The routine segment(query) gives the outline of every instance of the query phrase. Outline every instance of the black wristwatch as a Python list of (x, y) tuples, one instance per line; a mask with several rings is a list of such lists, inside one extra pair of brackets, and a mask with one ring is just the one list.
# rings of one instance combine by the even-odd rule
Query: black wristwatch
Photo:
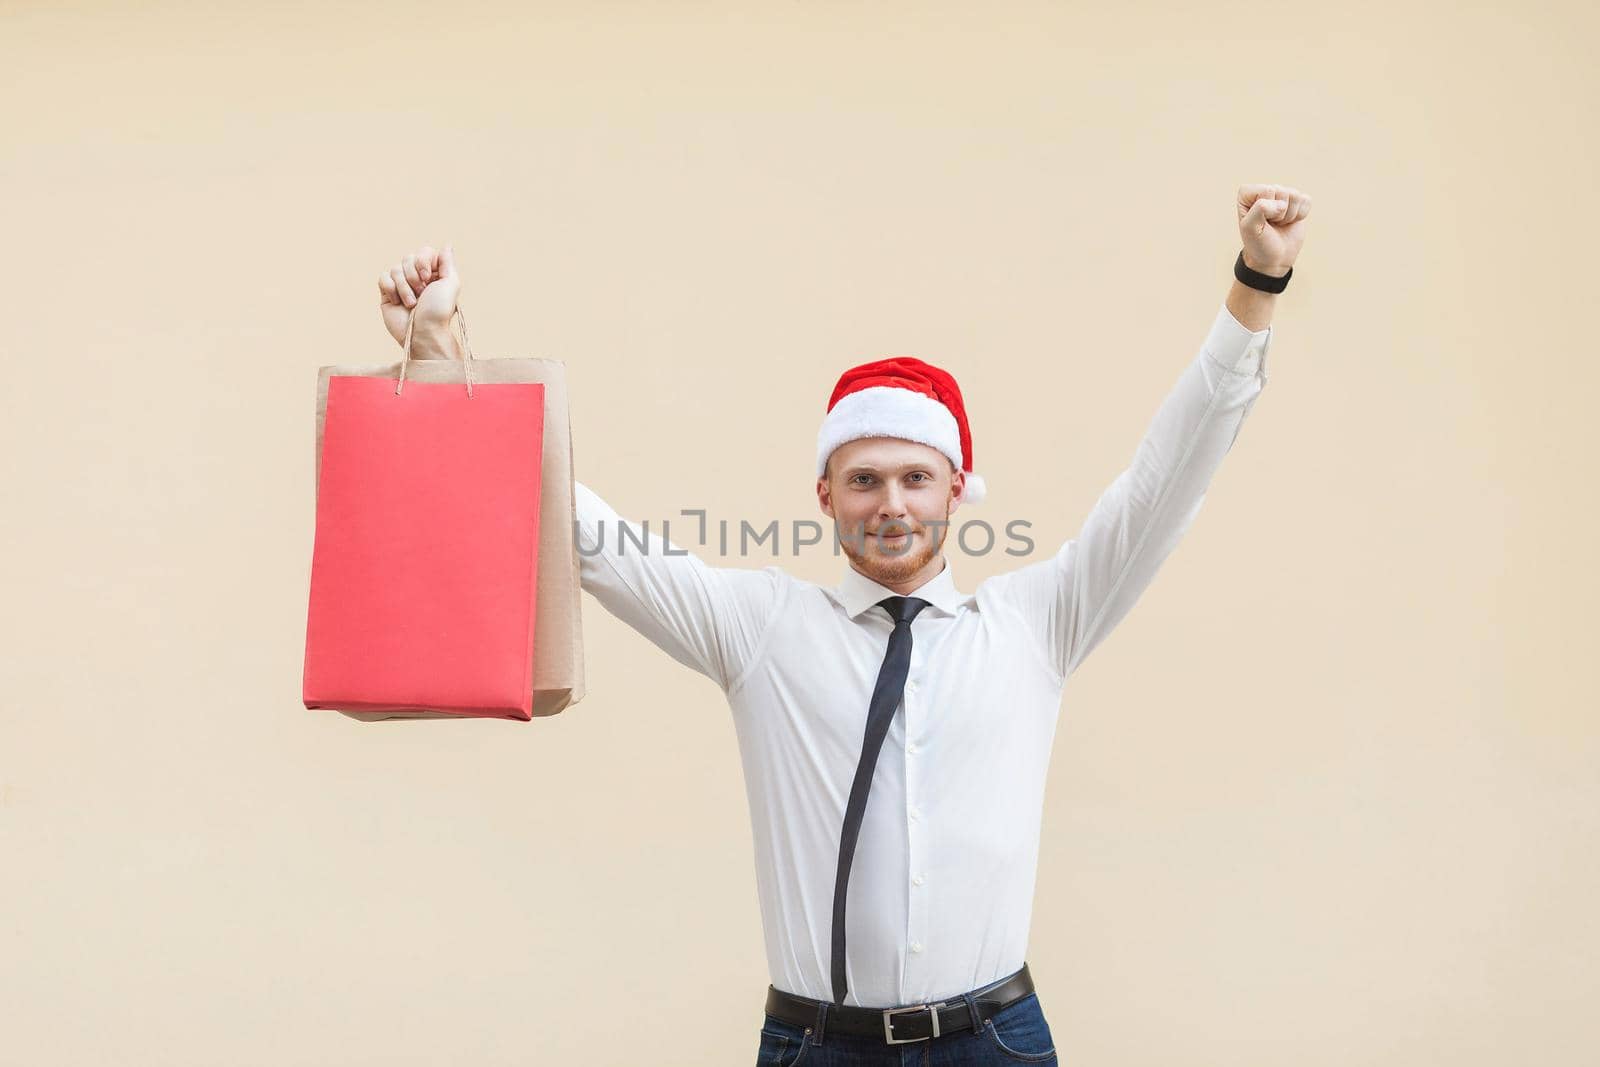
[(1234, 277), (1247, 286), (1267, 293), (1281, 293), (1286, 287), (1293, 272), (1293, 268), (1280, 278), (1258, 272), (1245, 265), (1242, 248), (1234, 265)]

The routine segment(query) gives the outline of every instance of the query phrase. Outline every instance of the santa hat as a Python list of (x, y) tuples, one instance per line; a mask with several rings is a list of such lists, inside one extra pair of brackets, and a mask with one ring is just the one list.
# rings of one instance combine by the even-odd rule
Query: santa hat
[(887, 436), (923, 443), (940, 451), (965, 473), (964, 502), (979, 503), (987, 493), (983, 477), (973, 473), (971, 436), (960, 390), (954, 378), (943, 370), (914, 357), (900, 356), (862, 364), (845, 371), (833, 390), (818, 437), (817, 476), (822, 477), (829, 455), (843, 443), (864, 437)]

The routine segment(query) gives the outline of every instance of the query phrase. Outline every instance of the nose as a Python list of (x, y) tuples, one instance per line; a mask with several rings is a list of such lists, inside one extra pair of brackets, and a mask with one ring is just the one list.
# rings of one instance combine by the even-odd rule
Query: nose
[(880, 504), (879, 513), (880, 520), (889, 519), (903, 519), (907, 514), (904, 492), (897, 483), (891, 482)]

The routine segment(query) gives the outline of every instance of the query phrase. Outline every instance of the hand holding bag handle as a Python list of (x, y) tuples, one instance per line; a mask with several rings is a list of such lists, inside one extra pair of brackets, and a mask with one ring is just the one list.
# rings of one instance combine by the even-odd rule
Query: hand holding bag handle
[[(409, 363), (412, 359), (412, 338), (414, 330), (416, 307), (413, 306), (408, 316), (405, 337), (403, 342), (404, 352), (400, 365), (395, 395), (400, 396)], [(468, 339), (466, 322), (464, 314), (458, 302), (452, 316), (452, 323), (456, 316), (460, 316), (463, 346), (465, 352), (464, 365), (468, 398), (472, 397), (474, 356)]]

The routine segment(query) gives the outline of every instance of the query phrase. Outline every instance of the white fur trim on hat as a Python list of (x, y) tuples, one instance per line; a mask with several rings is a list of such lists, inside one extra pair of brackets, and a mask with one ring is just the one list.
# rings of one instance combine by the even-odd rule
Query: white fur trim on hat
[(965, 474), (965, 486), (962, 498), (963, 503), (980, 504), (987, 494), (987, 487), (985, 479), (974, 471)]
[(819, 431), (816, 470), (818, 478), (822, 476), (829, 456), (840, 445), (860, 438), (880, 436), (896, 437), (928, 445), (942, 452), (959, 470), (963, 465), (959, 427), (951, 411), (937, 400), (909, 389), (892, 386), (873, 386), (850, 393), (840, 398), (828, 413)]

